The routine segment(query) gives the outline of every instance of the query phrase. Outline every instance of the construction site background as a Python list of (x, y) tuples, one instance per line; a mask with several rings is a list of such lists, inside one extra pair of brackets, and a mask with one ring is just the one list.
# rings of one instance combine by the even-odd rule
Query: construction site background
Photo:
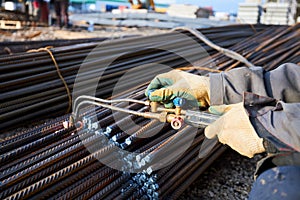
[[(79, 1), (71, 0), (69, 8), (70, 21), (70, 25), (84, 27), (88, 28), (89, 25), (112, 26), (139, 27), (169, 28), (173, 28), (181, 25), (195, 28), (200, 28), (221, 25), (226, 25), (230, 23), (259, 24), (290, 25), (297, 23), (299, 20), (300, 0), (271, 0), (267, 1), (255, 0), (247, 0), (239, 5), (236, 13), (224, 12), (216, 12), (213, 7), (200, 7), (196, 5), (173, 4), (166, 6), (162, 6), (152, 1), (146, 1), (146, 4), (134, 4), (133, 0), (126, 3), (112, 4), (107, 4), (107, 1)], [(0, 28), (5, 30), (14, 29), (21, 29), (30, 26), (50, 26), (55, 25), (56, 19), (56, 15), (54, 9), (53, 1), (40, 1), (40, 17), (37, 19), (34, 7), (35, 7), (34, 1), (22, 0), (17, 1), (5, 0), (0, 0), (1, 7), (0, 18)]]

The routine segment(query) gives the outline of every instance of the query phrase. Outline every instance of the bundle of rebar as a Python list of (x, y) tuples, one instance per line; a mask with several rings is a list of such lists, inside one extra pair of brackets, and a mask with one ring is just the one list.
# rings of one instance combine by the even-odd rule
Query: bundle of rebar
[[(78, 81), (81, 86), (88, 85), (91, 81), (96, 79), (99, 72), (103, 72), (98, 88), (96, 96), (103, 97), (109, 97), (114, 85), (121, 76), (127, 71), (132, 68), (150, 63), (163, 64), (173, 68), (187, 65), (187, 61), (171, 52), (161, 48), (167, 48), (181, 53), (189, 57), (193, 61), (198, 60), (202, 57), (194, 49), (199, 48), (198, 43), (209, 53), (216, 52), (199, 41), (192, 34), (186, 33), (188, 37), (178, 37), (178, 34), (172, 32), (155, 36), (140, 37), (121, 40), (109, 41), (102, 43), (90, 43), (51, 49), (41, 49), (34, 51), (7, 56), (0, 57), (0, 78), (1, 82), (0, 87), (1, 94), (0, 99), (0, 129), (11, 128), (15, 125), (26, 122), (33, 119), (60, 115), (70, 111), (70, 95), (67, 89), (76, 96), (73, 91), (73, 87), (77, 73), (84, 62), (86, 70), (86, 74)], [(258, 26), (254, 27), (246, 26), (227, 26), (229, 27), (205, 29), (201, 30), (206, 36), (220, 46), (227, 48), (266, 28), (266, 26)], [(143, 74), (139, 82), (137, 79), (135, 83), (143, 83), (150, 80), (156, 72), (152, 71), (151, 74)], [(117, 59), (107, 67), (104, 66), (111, 57), (120, 55)], [(196, 40), (195, 45), (190, 41)], [(59, 73), (64, 77), (60, 78)], [(52, 59), (49, 51), (53, 55)], [(87, 55), (90, 59), (86, 60)]]
[(57, 47), (84, 43), (99, 42), (109, 39), (110, 38), (87, 38), (85, 39), (73, 39), (69, 40), (63, 39), (52, 40), (32, 41), (13, 41), (15, 42), (9, 41), (10, 42), (5, 41), (1, 42), (0, 47), (0, 55), (10, 55), (12, 54), (25, 52), (32, 49), (36, 49), (48, 46)]
[[(197, 154), (204, 138), (200, 129), (197, 133), (195, 139), (188, 150), (177, 160), (172, 161), (170, 165), (153, 174), (151, 170), (151, 165), (143, 164), (134, 168), (145, 167), (144, 173), (128, 173), (116, 170), (98, 161), (115, 162), (116, 157), (112, 155), (114, 147), (129, 151), (138, 153), (140, 160), (147, 158), (155, 159), (164, 155), (166, 150), (170, 151), (186, 142), (185, 138), (194, 127), (186, 126), (179, 131), (172, 130), (169, 124), (162, 124), (155, 120), (145, 120), (144, 118), (128, 115), (118, 122), (114, 122), (113, 117), (110, 110), (99, 108), (94, 112), (88, 108), (81, 115), (94, 124), (92, 129), (85, 128), (78, 132), (72, 127), (64, 129), (63, 124), (68, 116), (64, 116), (7, 139), (1, 143), (1, 178), (0, 195), (1, 199), (25, 199), (29, 198), (40, 199), (63, 199), (67, 198), (76, 199), (106, 199), (119, 198), (123, 199), (150, 198), (155, 199), (172, 194), (176, 183), (187, 183), (189, 176), (200, 174), (212, 161), (205, 162), (208, 158), (213, 160), (224, 151), (224, 147), (218, 146), (204, 159), (197, 159)], [(131, 120), (144, 128), (128, 127), (128, 131), (124, 132), (120, 128), (120, 124), (127, 125)], [(145, 99), (143, 87), (128, 96), (137, 99)], [(133, 109), (143, 110), (147, 108), (134, 103), (127, 106)], [(118, 162), (136, 164), (126, 157), (122, 157)], [(139, 138), (141, 134), (151, 137)], [(170, 147), (170, 138), (174, 139)], [(149, 188), (144, 188), (147, 183)], [(168, 184), (162, 188), (163, 184)], [(121, 115), (124, 113), (116, 113)], [(99, 127), (95, 126), (95, 122)]]
[[(277, 27), (271, 27), (256, 36), (248, 38), (241, 43), (229, 49), (238, 52), (257, 66), (263, 66), (266, 70), (270, 70), (275, 68), (282, 64), (289, 62), (297, 64), (300, 64), (300, 57), (299, 59), (300, 51), (300, 40), (300, 23), (293, 26), (276, 28)], [(243, 66), (243, 63), (238, 62), (234, 60), (226, 58), (220, 53), (219, 53), (212, 56), (212, 59), (208, 60), (208, 59), (199, 61), (197, 64), (205, 66), (214, 63), (219, 70), (228, 70), (237, 67)]]
[[(146, 119), (132, 115), (127, 115), (117, 112), (112, 114), (111, 110), (99, 107), (86, 107), (81, 110), (80, 116), (87, 125), (78, 131), (73, 127), (64, 127), (63, 122), (68, 120), (69, 115), (65, 115), (41, 125), (19, 133), (7, 138), (1, 142), (0, 195), (0, 199), (131, 199), (175, 199), (226, 149), (219, 143), (205, 158), (198, 158), (199, 150), (204, 140), (203, 129), (197, 130), (195, 136), (191, 134), (193, 127), (186, 125), (179, 130), (173, 130), (169, 124), (163, 124), (155, 120)], [(247, 57), (249, 61), (256, 65), (261, 65), (267, 70), (273, 69), (283, 63), (288, 62), (300, 63), (299, 52), (299, 24), (292, 27), (270, 27), (242, 40), (236, 44), (232, 44), (229, 48)], [(196, 60), (197, 66), (210, 66), (215, 69), (224, 70), (244, 65), (212, 50), (210, 59), (205, 58)], [(136, 87), (128, 88), (129, 83), (123, 87), (124, 91), (116, 95), (117, 98), (129, 98), (145, 100), (144, 92), (148, 82), (155, 75), (154, 71), (151, 77), (142, 78)], [(148, 107), (134, 103), (119, 103), (118, 105), (134, 110), (145, 111)], [(138, 173), (129, 172), (126, 166), (122, 171), (111, 168), (117, 162), (129, 167), (143, 170)], [(187, 150), (181, 155), (173, 155), (176, 149), (181, 148), (190, 137), (194, 137)], [(114, 155), (115, 148), (129, 152), (135, 152), (138, 156), (134, 157), (126, 156), (119, 157)], [(164, 168), (157, 168), (158, 162), (152, 162), (168, 156), (172, 159)], [(102, 96), (109, 95), (109, 84), (104, 92), (100, 90), (97, 95)], [(151, 58), (152, 54), (135, 55), (143, 60)], [(184, 66), (188, 63), (175, 61), (172, 66), (177, 67)], [(130, 56), (115, 63), (122, 64), (130, 61)], [(110, 84), (111, 76), (103, 80)], [(129, 126), (132, 121), (139, 126)], [(45, 58), (48, 54), (38, 53)], [(116, 73), (125, 69), (117, 68)], [(200, 71), (190, 71), (195, 74)], [(205, 75), (208, 71), (201, 71)], [(127, 127), (125, 131), (120, 127)], [(213, 62), (218, 64), (213, 66)]]

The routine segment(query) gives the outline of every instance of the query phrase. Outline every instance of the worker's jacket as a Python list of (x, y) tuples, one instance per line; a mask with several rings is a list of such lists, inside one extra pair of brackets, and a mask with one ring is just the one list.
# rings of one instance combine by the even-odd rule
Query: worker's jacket
[(267, 72), (262, 67), (248, 68), (244, 67), (235, 69), (217, 74), (210, 74), (210, 86), (211, 94), (210, 99), (211, 105), (231, 104), (243, 101), (251, 122), (257, 133), (260, 137), (264, 138), (264, 146), (269, 155), (263, 162), (260, 162), (261, 167), (256, 171), (259, 173), (272, 166), (293, 165), (300, 165), (300, 66), (290, 63), (286, 63), (271, 71)]

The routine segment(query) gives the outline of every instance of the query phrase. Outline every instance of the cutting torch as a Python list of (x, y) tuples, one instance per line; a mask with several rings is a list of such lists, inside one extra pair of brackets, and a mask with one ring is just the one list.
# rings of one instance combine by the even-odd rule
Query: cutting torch
[[(108, 100), (85, 95), (77, 97), (73, 105), (73, 112), (71, 116), (69, 121), (69, 125), (75, 125), (77, 129), (81, 129), (83, 127), (89, 127), (98, 126), (94, 123), (88, 123), (89, 120), (82, 120), (86, 123), (84, 123), (78, 120), (79, 110), (80, 107), (85, 104), (89, 104), (98, 106), (121, 112), (122, 112), (139, 116), (146, 118), (159, 120), (161, 122), (166, 123), (164, 122), (170, 123), (172, 128), (177, 130), (181, 128), (184, 123), (199, 128), (204, 128), (215, 121), (221, 116), (204, 111), (200, 111), (184, 109), (186, 100), (182, 98), (176, 97), (173, 101), (175, 108), (166, 108), (158, 102), (148, 101), (150, 100), (144, 101), (133, 99), (120, 99)], [(217, 137), (212, 139), (205, 139), (202, 144), (199, 153), (198, 157), (202, 158), (208, 155), (208, 154), (218, 142)], [(117, 103), (121, 103), (124, 102), (128, 102), (142, 104), (150, 107), (149, 112), (141, 112), (129, 109), (119, 107), (111, 104)]]
[[(106, 108), (117, 111), (135, 115), (151, 119), (155, 119), (161, 122), (166, 123), (164, 122), (170, 123), (172, 128), (177, 130), (181, 128), (184, 123), (191, 125), (198, 128), (204, 128), (219, 118), (219, 116), (208, 112), (183, 109), (183, 105), (185, 104), (186, 100), (182, 98), (176, 97), (173, 101), (175, 108), (166, 108), (158, 102), (148, 101), (150, 100), (144, 101), (132, 99), (123, 99), (107, 100), (90, 96), (83, 95), (77, 98), (74, 103), (72, 118), (71, 122), (74, 123), (78, 117), (79, 107), (85, 104), (90, 104)], [(143, 104), (150, 107), (149, 112), (140, 112), (128, 109), (115, 106), (110, 104), (116, 103), (120, 103), (123, 102), (129, 102)]]

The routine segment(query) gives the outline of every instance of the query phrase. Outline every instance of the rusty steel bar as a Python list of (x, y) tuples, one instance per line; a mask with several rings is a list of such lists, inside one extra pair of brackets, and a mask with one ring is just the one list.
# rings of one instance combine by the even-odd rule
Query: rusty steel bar
[[(43, 117), (44, 113), (62, 114), (67, 105), (68, 98), (60, 80), (58, 79), (57, 74), (53, 66), (53, 62), (45, 51), (33, 53), (20, 54), (4, 57), (0, 57), (0, 68), (2, 84), (0, 84), (1, 94), (2, 92), (0, 108), (6, 108), (0, 111), (0, 129), (6, 128), (10, 129), (14, 125), (33, 118)], [(185, 64), (180, 58), (173, 55), (169, 52), (159, 50), (161, 46), (165, 46), (185, 52), (195, 58), (202, 55), (192, 55), (192, 46), (185, 44), (186, 39), (181, 39), (172, 33), (168, 33), (157, 36), (152, 36), (136, 38), (131, 38), (109, 42), (104, 42), (98, 50), (91, 52), (99, 43), (77, 45), (52, 49), (54, 55), (60, 68), (62, 74), (70, 89), (71, 89), (78, 70), (87, 55), (94, 57), (90, 63), (85, 63), (89, 68), (90, 78), (86, 74), (84, 79), (89, 80), (93, 75), (95, 70), (100, 71), (104, 69), (99, 68), (107, 59), (113, 55), (121, 52), (127, 54), (119, 58), (103, 75), (108, 75), (117, 72), (121, 75), (120, 70), (125, 71), (135, 66), (151, 62), (155, 62), (165, 64), (169, 66), (179, 66)], [(256, 32), (249, 26), (240, 26), (244, 28), (242, 32), (239, 26), (228, 26), (223, 30), (219, 28), (211, 29), (203, 29), (202, 31), (208, 38), (225, 47), (231, 46), (237, 42), (242, 40)], [(108, 85), (106, 91), (102, 86), (101, 91), (98, 91), (97, 95), (103, 97), (108, 97), (112, 87)], [(268, 27), (266, 26), (255, 26), (260, 31)], [(188, 33), (182, 33), (193, 39), (196, 38)], [(203, 47), (212, 52), (206, 45), (202, 44)], [(231, 30), (231, 34), (227, 34), (225, 30)], [(18, 114), (22, 111), (22, 117)], [(52, 108), (47, 110), (46, 106)], [(232, 37), (235, 33), (237, 37)], [(98, 57), (103, 59), (97, 60)]]

